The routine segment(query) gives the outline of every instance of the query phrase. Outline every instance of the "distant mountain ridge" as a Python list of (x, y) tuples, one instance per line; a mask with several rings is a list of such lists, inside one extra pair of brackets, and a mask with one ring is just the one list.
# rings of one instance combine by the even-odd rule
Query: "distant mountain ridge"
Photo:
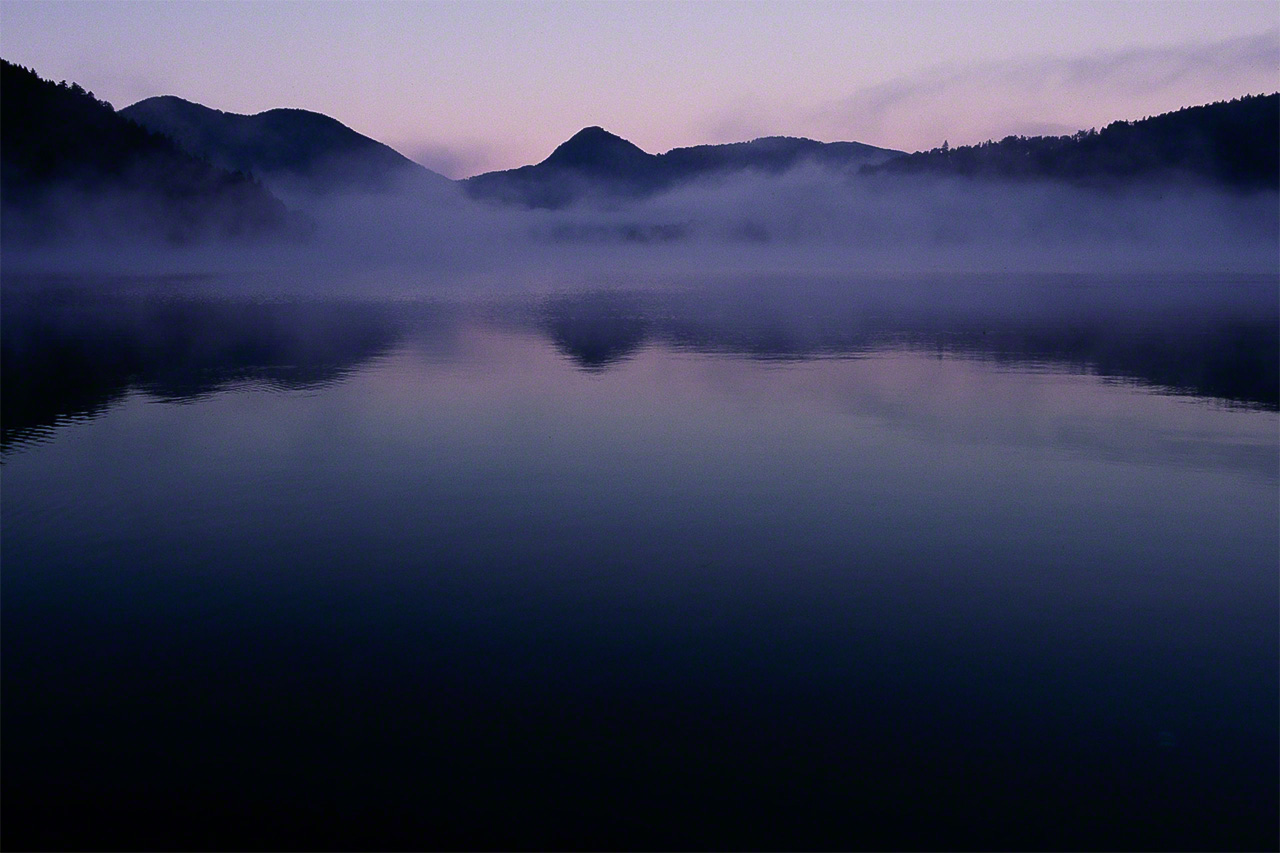
[(383, 191), (415, 185), (445, 185), (449, 180), (406, 158), (388, 146), (358, 133), (330, 116), (301, 109), (274, 109), (251, 115), (225, 112), (170, 95), (148, 98), (123, 109), (121, 113), (146, 128), (169, 135), (188, 150), (220, 166), (251, 173), (274, 186), (286, 186), (322, 192), (351, 189)]
[(861, 170), (899, 174), (923, 174), (1010, 179), (1035, 178), (1104, 185), (1136, 180), (1189, 178), (1240, 189), (1280, 189), (1280, 94), (1246, 96), (1233, 100), (1185, 108), (1136, 121), (1117, 121), (1098, 131), (1081, 131), (1069, 137), (1009, 137), (972, 146), (942, 147), (899, 157)]
[(1045, 179), (1099, 186), (1155, 180), (1193, 180), (1234, 189), (1280, 189), (1280, 93), (1190, 107), (1136, 121), (1117, 121), (1103, 128), (1059, 137), (1010, 137), (977, 145), (908, 153), (851, 142), (824, 143), (804, 138), (768, 137), (740, 143), (685, 147), (654, 155), (597, 126), (582, 129), (539, 163), (510, 170), (485, 173), (461, 181), (470, 197), (540, 208), (559, 208), (586, 198), (633, 198), (672, 188), (682, 182), (743, 172), (777, 174), (806, 162), (866, 174), (909, 174), (1004, 179)]
[(471, 197), (521, 204), (532, 207), (558, 208), (588, 196), (640, 196), (670, 188), (683, 182), (750, 171), (777, 174), (806, 162), (841, 168), (855, 168), (880, 162), (903, 153), (854, 142), (824, 143), (804, 138), (766, 137), (747, 142), (677, 148), (662, 154), (649, 154), (632, 143), (595, 125), (583, 129), (558, 147), (542, 162), (510, 170), (484, 173), (461, 182)]
[[(539, 208), (560, 208), (584, 199), (632, 200), (697, 181), (750, 173), (775, 175), (808, 163), (855, 175), (924, 175), (1006, 180), (1051, 180), (1098, 187), (1190, 181), (1235, 190), (1280, 190), (1280, 93), (1247, 96), (1059, 137), (1010, 137), (973, 146), (943, 147), (911, 154), (853, 142), (826, 143), (798, 137), (765, 137), (738, 143), (682, 147), (654, 155), (597, 125), (582, 129), (535, 164), (452, 182), (328, 116), (300, 109), (275, 109), (252, 115), (223, 112), (172, 95), (145, 99), (118, 112), (77, 85), (44, 81), (32, 71), (3, 61), (3, 118), (0, 134), (5, 239), (48, 241), (62, 234), (148, 233), (176, 243), (211, 235), (233, 236), (302, 233), (314, 226), (288, 209), (272, 191), (310, 210), (300, 193), (460, 188), (473, 198)], [(674, 240), (684, 233), (681, 223), (622, 226), (625, 239)]]
[(0, 198), (3, 202), (3, 235), (6, 243), (46, 243), (63, 238), (114, 239), (144, 237), (178, 244), (207, 237), (301, 236), (310, 224), (246, 174), (219, 168), (181, 149), (171, 138), (142, 128), (76, 84), (54, 83), (25, 68), (0, 59), (0, 98), (4, 112), (0, 127)]

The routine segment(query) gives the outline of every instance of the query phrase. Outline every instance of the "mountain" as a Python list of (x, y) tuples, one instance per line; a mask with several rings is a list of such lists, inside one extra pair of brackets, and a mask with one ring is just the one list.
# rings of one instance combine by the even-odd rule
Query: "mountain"
[(216, 110), (172, 95), (147, 98), (120, 111), (146, 128), (174, 137), (186, 149), (222, 167), (252, 173), (276, 189), (321, 192), (353, 189), (379, 191), (408, 186), (448, 185), (449, 180), (407, 159), (388, 146), (360, 134), (329, 116), (301, 109), (274, 109), (248, 116)]
[(837, 168), (851, 168), (880, 162), (901, 153), (853, 142), (824, 143), (802, 138), (768, 137), (747, 142), (677, 148), (660, 155), (649, 154), (626, 140), (599, 127), (587, 127), (559, 146), (543, 162), (510, 170), (481, 174), (463, 181), (464, 187), (472, 197), (553, 209), (587, 197), (639, 196), (667, 189), (684, 182), (750, 171), (777, 174), (803, 163), (814, 163)]
[(1103, 186), (1127, 181), (1187, 178), (1240, 189), (1275, 189), (1280, 186), (1280, 94), (1253, 96), (1184, 109), (1136, 121), (1117, 121), (1100, 130), (1081, 131), (1070, 137), (1008, 137), (998, 142), (952, 148), (948, 146), (902, 156), (862, 169), (868, 172), (949, 175), (973, 177), (1054, 179)]
[(593, 126), (582, 130), (556, 148), (542, 164), (548, 168), (571, 169), (598, 176), (639, 173), (654, 159), (636, 145), (597, 126)]
[(0, 99), (4, 111), (0, 129), (0, 197), (3, 201), (3, 237), (6, 244), (45, 243), (68, 237), (120, 239), (144, 237), (179, 243), (207, 237), (257, 237), (295, 235), (306, 231), (306, 222), (250, 177), (212, 165), (182, 150), (172, 139), (139, 126), (78, 85), (43, 80), (33, 71), (0, 59)]

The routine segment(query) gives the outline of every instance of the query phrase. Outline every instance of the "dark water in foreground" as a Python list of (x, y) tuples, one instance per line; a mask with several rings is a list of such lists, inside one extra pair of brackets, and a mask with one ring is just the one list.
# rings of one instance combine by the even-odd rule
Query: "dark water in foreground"
[(3, 779), (5, 847), (232, 847), (1275, 848), (1277, 840), (1280, 553), (1277, 289), (1274, 279), (781, 284), (471, 300), (261, 298), (185, 282), (110, 282), (8, 282), (3, 305)]

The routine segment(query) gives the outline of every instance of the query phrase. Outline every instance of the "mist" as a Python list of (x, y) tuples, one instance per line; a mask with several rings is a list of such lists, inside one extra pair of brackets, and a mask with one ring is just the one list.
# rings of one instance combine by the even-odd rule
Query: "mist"
[[(74, 208), (75, 229), (57, 239), (32, 244), (6, 240), (5, 271), (256, 274), (305, 288), (312, 283), (336, 288), (478, 286), (505, 288), (559, 286), (617, 280), (633, 285), (714, 274), (762, 272), (915, 273), (1278, 272), (1280, 194), (1230, 191), (1191, 182), (1155, 182), (1118, 189), (1083, 188), (1059, 183), (862, 174), (803, 165), (780, 175), (745, 173), (727, 179), (694, 181), (646, 198), (597, 195), (560, 210), (535, 210), (470, 200), (453, 184), (399, 186), (382, 191), (309, 193), (270, 185), (304, 224), (283, 237), (221, 231), (195, 233), (181, 246), (157, 236), (130, 237), (129, 225), (155, 216), (126, 195), (61, 200)], [(6, 237), (22, 233), (22, 225), (6, 217)]]

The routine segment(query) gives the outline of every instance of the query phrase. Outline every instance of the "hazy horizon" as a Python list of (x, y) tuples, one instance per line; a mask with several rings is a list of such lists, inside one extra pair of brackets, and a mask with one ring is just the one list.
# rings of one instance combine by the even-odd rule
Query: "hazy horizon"
[(600, 125), (650, 152), (775, 135), (854, 141), (905, 151), (972, 143), (1013, 134), (1058, 134), (1280, 88), (1280, 19), (1268, 3), (1042, 3), (570, 4), (324, 3), (105, 4), (10, 1), (0, 4), (0, 54), (51, 79), (75, 81), (120, 108), (149, 97), (170, 94), (228, 112), (251, 114), (285, 106), (324, 113), (451, 179), (538, 162), (581, 127)]

